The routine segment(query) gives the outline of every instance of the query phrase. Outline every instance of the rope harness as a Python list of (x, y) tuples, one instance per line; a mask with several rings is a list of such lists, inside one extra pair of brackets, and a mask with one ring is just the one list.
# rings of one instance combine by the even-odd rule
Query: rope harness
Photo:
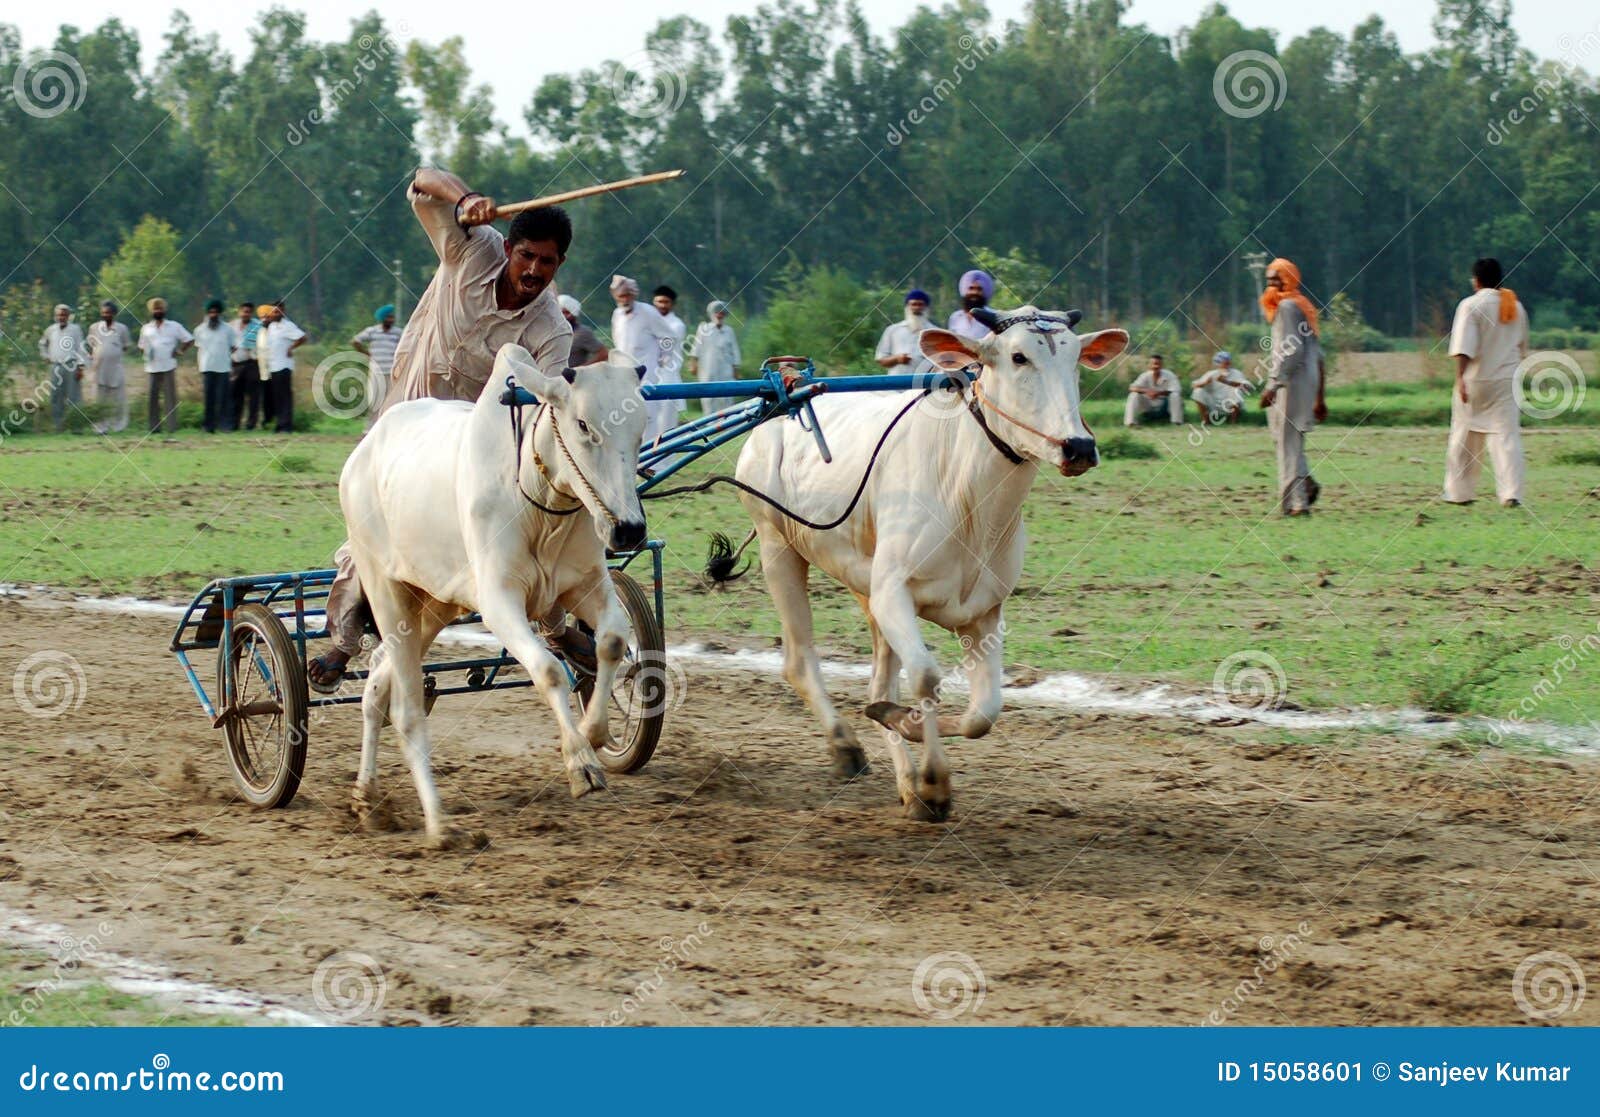
[[(552, 508), (540, 502), (526, 492), (521, 483), (521, 468), (523, 437), (522, 404), (510, 404), (511, 424), (515, 447), (516, 469), (513, 480), (519, 492), (530, 505), (549, 515), (563, 517), (573, 515), (586, 505), (576, 495), (562, 491), (556, 484), (541, 456), (532, 446), (532, 435), (536, 434), (539, 423), (547, 410), (547, 403), (541, 402), (537, 409), (533, 426), (530, 431), (530, 452), (536, 468), (552, 493), (575, 502), (572, 507), (561, 509)], [(559, 448), (583, 488), (602, 511), (606, 519), (614, 525), (618, 522), (583, 473), (566, 445), (554, 412), (551, 410), (551, 425)]]

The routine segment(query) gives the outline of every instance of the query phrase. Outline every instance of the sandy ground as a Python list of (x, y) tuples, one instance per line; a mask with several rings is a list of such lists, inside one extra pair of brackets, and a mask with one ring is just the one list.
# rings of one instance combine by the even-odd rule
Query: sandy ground
[[(55, 718), (29, 716), (0, 692), (0, 905), (102, 937), (102, 948), (158, 962), (178, 974), (309, 1008), (358, 1008), (361, 1023), (760, 1023), (1195, 1024), (1212, 1017), (1240, 1024), (1525, 1024), (1512, 986), (1528, 956), (1557, 950), (1599, 978), (1597, 764), (1363, 735), (1288, 744), (1263, 729), (1013, 708), (987, 740), (954, 743), (955, 818), (941, 827), (901, 819), (886, 756), (857, 783), (836, 784), (808, 715), (777, 678), (693, 673), (651, 766), (580, 802), (568, 798), (547, 716), (529, 691), (444, 699), (434, 715), (441, 789), (459, 827), (487, 831), (493, 845), (478, 854), (424, 851), (414, 793), (393, 742), (385, 741), (382, 779), (408, 829), (376, 834), (353, 829), (345, 810), (358, 752), (358, 712), (348, 707), (314, 721), (308, 778), (291, 810), (257, 813), (235, 800), (220, 745), (165, 648), (171, 625), (164, 617), (100, 615), (0, 600), (0, 684), (33, 652), (67, 650), (82, 664), (83, 685)], [(1563, 1001), (1537, 961), (1523, 976), (1524, 1001), (1536, 1009)], [(1600, 1024), (1593, 995), (1556, 1022)]]

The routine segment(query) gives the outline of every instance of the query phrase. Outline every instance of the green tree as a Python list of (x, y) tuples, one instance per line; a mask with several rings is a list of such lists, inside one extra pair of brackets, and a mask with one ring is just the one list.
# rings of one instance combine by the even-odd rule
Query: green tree
[(147, 214), (129, 233), (117, 250), (98, 270), (98, 297), (112, 300), (142, 319), (145, 305), (150, 298), (160, 297), (166, 300), (170, 317), (184, 322), (198, 316), (200, 300), (193, 288), (188, 265), (178, 232), (165, 221)]

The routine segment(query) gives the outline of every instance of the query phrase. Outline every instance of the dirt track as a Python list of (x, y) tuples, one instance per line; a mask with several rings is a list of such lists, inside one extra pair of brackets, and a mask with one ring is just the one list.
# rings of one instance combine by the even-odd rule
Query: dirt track
[[(181, 974), (314, 1009), (313, 974), (327, 956), (361, 951), (383, 968), (384, 1004), (363, 1020), (481, 1023), (920, 1023), (952, 996), (964, 1024), (1202, 1023), (1214, 1010), (1234, 1024), (1521, 1023), (1512, 974), (1527, 955), (1561, 950), (1600, 979), (1600, 939), (1588, 921), (1600, 901), (1598, 763), (1487, 753), (1381, 737), (1284, 746), (1263, 729), (1010, 709), (988, 740), (953, 743), (957, 817), (941, 828), (901, 820), (886, 756), (863, 781), (836, 785), (808, 715), (776, 678), (695, 673), (650, 767), (579, 803), (569, 799), (547, 720), (528, 691), (442, 700), (435, 716), (439, 785), (460, 827), (487, 830), (494, 844), (481, 854), (424, 852), (419, 831), (354, 832), (344, 811), (358, 753), (358, 712), (346, 707), (314, 725), (308, 778), (292, 810), (256, 814), (234, 800), (221, 749), (165, 647), (170, 621), (0, 602), (0, 685), (30, 653), (64, 649), (84, 667), (84, 703), (50, 720), (26, 716), (0, 691), (0, 904), (77, 928), (110, 923), (105, 949), (156, 961)], [(393, 742), (385, 741), (382, 776), (402, 817), (417, 825), (416, 798)], [(1597, 996), (1558, 1021), (1600, 1024)], [(933, 996), (913, 995), (919, 962), (949, 952), (923, 968)], [(981, 970), (983, 999), (958, 997)]]

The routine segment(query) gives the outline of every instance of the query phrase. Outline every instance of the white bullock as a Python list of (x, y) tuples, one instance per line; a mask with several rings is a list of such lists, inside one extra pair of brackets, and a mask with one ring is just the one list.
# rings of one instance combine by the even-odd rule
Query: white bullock
[[(630, 549), (644, 541), (645, 524), (634, 481), (645, 417), (636, 368), (624, 355), (552, 378), (541, 374), (524, 348), (506, 344), (497, 355), (494, 372), (476, 403), (423, 399), (389, 408), (353, 452), (341, 475), (340, 494), (355, 566), (383, 642), (363, 694), (364, 731), (354, 810), (363, 816), (377, 804), (377, 746), (386, 714), (399, 732), (424, 811), (429, 842), (450, 846), (430, 763), (431, 747), (424, 706), (422, 658), (444, 624), (473, 610), (534, 680), (559, 722), (563, 759), (574, 798), (606, 785), (595, 747), (608, 743), (607, 702), (590, 701), (580, 722), (571, 713), (566, 672), (529, 621), (564, 609), (596, 630), (597, 694), (607, 695), (624, 650), (627, 622), (606, 566), (605, 548)], [(539, 398), (541, 407), (525, 409), (519, 446), (508, 407), (499, 400), (508, 373)]]
[[(978, 342), (938, 328), (921, 333), (921, 351), (948, 372), (981, 363), (981, 376), (960, 393), (938, 390), (912, 409), (885, 444), (855, 511), (834, 530), (810, 530), (746, 493), (740, 497), (755, 521), (764, 575), (782, 621), (786, 677), (822, 722), (838, 773), (849, 778), (866, 771), (866, 758), (854, 732), (829, 702), (816, 651), (806, 582), (814, 565), (850, 588), (868, 618), (874, 647), (868, 716), (881, 724), (893, 759), (899, 794), (908, 816), (932, 822), (947, 818), (951, 807), (951, 782), (941, 735), (984, 736), (1002, 709), (1003, 605), (1020, 578), (1025, 542), (1020, 508), (1041, 466), (1077, 477), (1099, 462), (1093, 436), (1081, 418), (1078, 364), (1099, 369), (1124, 349), (1129, 335), (1116, 328), (1080, 336), (1070, 330), (1076, 319), (1028, 306), (1004, 315), (988, 315), (996, 333)], [(833, 521), (846, 506), (884, 430), (908, 400), (901, 396), (820, 398), (814, 405), (835, 457), (825, 465), (810, 434), (797, 423), (771, 423), (754, 432), (741, 453), (736, 477), (815, 523)], [(971, 699), (960, 718), (936, 716), (940, 672), (919, 631), (919, 617), (959, 635)], [(916, 708), (900, 705), (897, 691), (903, 667)], [(920, 739), (925, 747), (917, 768), (907, 742)]]

